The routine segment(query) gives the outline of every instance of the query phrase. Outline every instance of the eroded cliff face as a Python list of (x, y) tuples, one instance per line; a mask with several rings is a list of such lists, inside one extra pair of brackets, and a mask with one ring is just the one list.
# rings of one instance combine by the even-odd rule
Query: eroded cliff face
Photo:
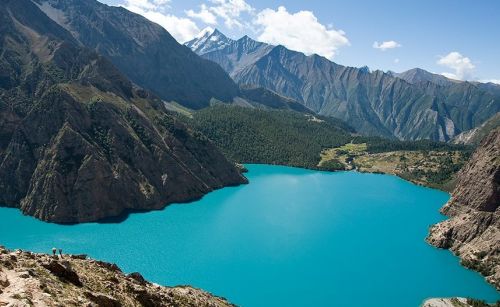
[(427, 239), (429, 243), (438, 247), (450, 249), (461, 258), (464, 265), (478, 271), (485, 276), (488, 281), (500, 290), (500, 153), (500, 128), (497, 128), (484, 138), (470, 160), (458, 174), (458, 183), (452, 194), (450, 201), (442, 208), (442, 212), (451, 218), (433, 226)]
[(187, 286), (169, 287), (160, 286), (146, 281), (139, 273), (125, 274), (114, 264), (88, 259), (83, 255), (75, 255), (52, 256), (22, 251), (10, 251), (0, 246), (0, 306), (109, 306), (113, 307), (126, 306), (203, 306), (220, 307), (233, 305), (223, 298), (217, 297), (207, 292)]

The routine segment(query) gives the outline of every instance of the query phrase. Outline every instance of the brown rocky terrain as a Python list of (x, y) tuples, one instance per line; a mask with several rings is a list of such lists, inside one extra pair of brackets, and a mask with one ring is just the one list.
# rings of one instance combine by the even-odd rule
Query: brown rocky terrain
[(455, 298), (434, 298), (426, 300), (422, 305), (422, 307), (495, 307), (500, 306), (500, 300), (493, 304), (489, 304), (483, 301), (469, 298), (453, 297)]
[(205, 306), (216, 307), (233, 305), (223, 298), (217, 297), (207, 292), (187, 286), (169, 287), (160, 286), (147, 281), (138, 273), (125, 274), (116, 265), (87, 258), (83, 255), (76, 255), (50, 256), (46, 254), (39, 254), (23, 251), (10, 251), (0, 246), (0, 306), (108, 306), (112, 307), (125, 306)]
[(486, 277), (487, 281), (493, 284), (496, 288), (500, 289), (500, 156), (500, 128), (497, 128), (484, 138), (469, 161), (461, 170), (458, 175), (458, 181), (450, 200), (442, 209), (442, 212), (451, 218), (433, 226), (427, 239), (429, 243), (438, 247), (449, 249), (461, 258), (462, 264), (479, 272)]

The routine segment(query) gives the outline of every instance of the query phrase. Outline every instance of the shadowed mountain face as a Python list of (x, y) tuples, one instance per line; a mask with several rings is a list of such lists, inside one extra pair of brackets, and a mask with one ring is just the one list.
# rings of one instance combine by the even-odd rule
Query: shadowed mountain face
[(292, 51), (282, 46), (273, 46), (255, 41), (247, 37), (234, 41), (223, 36), (217, 31), (217, 39), (225, 43), (213, 49), (211, 38), (189, 42), (200, 55), (221, 65), (238, 84), (246, 85), (261, 86), (298, 101), (319, 114), (338, 118), (343, 120), (365, 135), (377, 135), (411, 140), (418, 139), (428, 139), (446, 141), (461, 132), (476, 127), (500, 110), (500, 95), (492, 90), (486, 90), (484, 86), (476, 83), (447, 81), (430, 73), (424, 73), (419, 71), (398, 76), (380, 71), (371, 72), (367, 69), (342, 66), (316, 55), (307, 56), (299, 52)]
[(127, 209), (142, 210), (162, 208), (168, 203), (195, 199), (216, 188), (246, 182), (235, 167), (203, 136), (182, 124), (166, 112), (160, 99), (146, 91), (135, 86), (106, 58), (78, 44), (71, 34), (48, 17), (30, 0), (3, 0), (0, 9), (0, 39), (1, 45), (0, 68), (0, 204), (19, 208), (25, 213), (44, 220), (64, 223), (93, 221), (122, 214)]
[(238, 88), (228, 75), (217, 65), (199, 57), (188, 48), (180, 44), (163, 28), (141, 16), (128, 11), (124, 8), (108, 6), (93, 0), (35, 0), (40, 9), (50, 18), (70, 33), (78, 43), (96, 51), (107, 58), (133, 82), (153, 92), (163, 99), (169, 101), (176, 101), (190, 108), (196, 109), (207, 106), (212, 98), (224, 101), (230, 101), (238, 94)]
[(265, 109), (294, 110), (301, 113), (310, 114), (314, 114), (314, 112), (306, 107), (302, 104), (294, 100), (287, 97), (282, 96), (270, 90), (260, 87), (242, 86), (240, 89), (240, 93), (241, 97), (237, 97), (233, 102), (233, 104), (250, 107)]

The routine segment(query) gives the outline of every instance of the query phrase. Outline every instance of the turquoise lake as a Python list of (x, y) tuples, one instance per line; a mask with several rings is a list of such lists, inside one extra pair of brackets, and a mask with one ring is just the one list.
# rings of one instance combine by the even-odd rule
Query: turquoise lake
[(437, 211), (450, 198), (446, 193), (412, 184), (393, 176), (347, 172), (328, 173), (287, 167), (263, 165), (247, 165), (250, 184), (218, 190), (193, 203), (172, 205), (161, 211), (132, 214), (121, 223), (92, 223), (68, 226), (45, 223), (23, 215), (16, 209), (0, 208), (0, 243), (12, 249), (19, 248), (48, 253), (53, 246), (62, 248), (67, 253), (85, 253), (94, 258), (117, 263), (126, 272), (138, 271), (151, 281), (167, 285), (189, 284), (212, 292), (242, 306), (418, 306), (427, 297), (467, 296), (493, 301), (500, 298), (500, 294), (477, 273), (461, 267), (458, 259), (448, 251), (435, 249), (424, 241), (430, 225), (445, 218)]

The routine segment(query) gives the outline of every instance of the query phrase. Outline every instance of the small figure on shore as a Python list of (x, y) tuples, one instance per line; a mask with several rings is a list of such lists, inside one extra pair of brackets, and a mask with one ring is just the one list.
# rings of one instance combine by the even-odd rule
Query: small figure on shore
[(54, 247), (52, 248), (53, 256), (56, 256), (57, 249)]
[(58, 249), (60, 257), (62, 258), (63, 257), (62, 254), (62, 248), (59, 248), (59, 251)]

